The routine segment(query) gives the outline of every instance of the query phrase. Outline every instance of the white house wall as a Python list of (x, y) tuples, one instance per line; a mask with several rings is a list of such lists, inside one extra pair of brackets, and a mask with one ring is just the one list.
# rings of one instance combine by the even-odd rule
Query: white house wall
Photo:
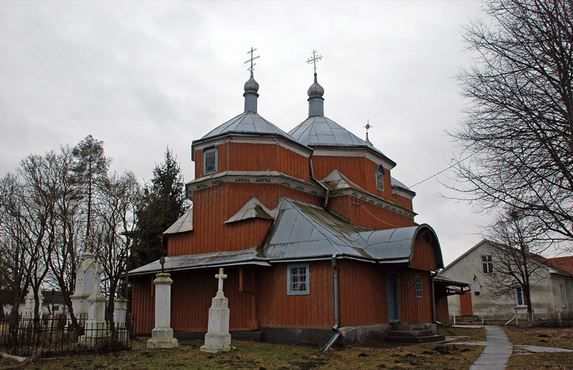
[[(486, 242), (471, 251), (444, 271), (441, 275), (449, 279), (469, 283), (471, 288), (473, 311), (474, 315), (503, 319), (509, 318), (516, 313), (516, 301), (515, 292), (502, 296), (496, 296), (491, 289), (488, 279), (489, 274), (484, 273), (482, 267), (482, 255), (492, 255), (495, 270), (495, 247)], [(537, 317), (551, 316), (555, 313), (556, 299), (560, 300), (560, 296), (555, 296), (555, 290), (560, 288), (553, 285), (560, 285), (552, 282), (552, 275), (554, 279), (556, 274), (550, 274), (547, 267), (543, 266), (536, 271), (536, 275), (532, 279), (532, 287), (531, 296), (534, 311)], [(461, 315), (459, 295), (448, 296), (448, 306), (450, 314)], [(571, 278), (565, 278), (567, 282), (568, 297), (573, 297), (571, 293)], [(517, 308), (518, 313), (526, 313), (525, 308)], [(569, 307), (573, 307), (569, 301)]]

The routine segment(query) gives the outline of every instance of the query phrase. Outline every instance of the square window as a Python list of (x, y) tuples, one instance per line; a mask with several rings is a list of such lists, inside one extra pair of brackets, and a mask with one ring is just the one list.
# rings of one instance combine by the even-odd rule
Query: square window
[(217, 148), (210, 148), (203, 151), (204, 158), (204, 174), (208, 174), (213, 173), (217, 171), (217, 167), (218, 153)]
[(309, 273), (309, 264), (299, 264), (295, 265), (287, 265), (288, 272), (287, 281), (287, 295), (304, 295), (309, 294), (309, 282), (310, 278)]
[(493, 267), (492, 256), (490, 255), (484, 255), (486, 256), (481, 256), (482, 260), (482, 269), (483, 273), (493, 273)]
[(415, 286), (416, 298), (420, 299), (423, 298), (423, 290), (422, 279), (420, 276), (416, 276), (415, 279)]

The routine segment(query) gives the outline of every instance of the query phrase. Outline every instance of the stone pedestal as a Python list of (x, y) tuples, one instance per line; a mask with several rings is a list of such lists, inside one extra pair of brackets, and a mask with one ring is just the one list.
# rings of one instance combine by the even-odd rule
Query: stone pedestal
[(212, 305), (209, 311), (208, 331), (205, 337), (205, 344), (201, 347), (201, 351), (214, 353), (231, 350), (231, 336), (229, 332), (229, 323), (230, 311), (228, 307), (228, 299), (218, 292), (216, 296), (212, 300)]
[(205, 337), (205, 344), (201, 347), (201, 351), (214, 353), (231, 350), (231, 336), (229, 332), (229, 323), (230, 311), (228, 307), (228, 299), (224, 296), (223, 287), (223, 282), (227, 277), (223, 268), (219, 268), (219, 273), (214, 276), (218, 281), (218, 290), (215, 297), (212, 300), (212, 304), (209, 312), (208, 331)]
[(105, 320), (105, 311), (107, 299), (101, 293), (97, 292), (88, 297), (86, 300), (88, 305), (87, 320), (84, 327), (84, 334), (79, 339), (80, 343), (90, 347), (97, 345), (103, 338), (107, 338), (109, 336), (109, 332), (107, 324)]
[(172, 280), (169, 273), (162, 273), (157, 274), (154, 281), (155, 287), (155, 326), (152, 332), (152, 336), (147, 342), (147, 348), (173, 348), (178, 346), (178, 342), (176, 338), (173, 337), (173, 331), (170, 326), (171, 294), (171, 288)]

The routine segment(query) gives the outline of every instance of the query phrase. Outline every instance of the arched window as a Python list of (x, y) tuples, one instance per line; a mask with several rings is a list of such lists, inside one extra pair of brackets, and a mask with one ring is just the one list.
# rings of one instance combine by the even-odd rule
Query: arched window
[(378, 190), (383, 191), (384, 189), (384, 168), (380, 163), (377, 167), (376, 174), (376, 185)]

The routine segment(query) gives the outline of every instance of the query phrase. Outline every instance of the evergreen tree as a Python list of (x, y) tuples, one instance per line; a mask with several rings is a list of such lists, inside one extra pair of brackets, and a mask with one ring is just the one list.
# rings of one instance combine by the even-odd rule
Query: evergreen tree
[(183, 214), (185, 197), (183, 190), (183, 182), (180, 168), (171, 151), (167, 148), (163, 164), (154, 166), (152, 182), (144, 187), (142, 199), (137, 211), (137, 224), (135, 232), (135, 239), (130, 262), (130, 268), (134, 268), (159, 259), (162, 255), (166, 255), (166, 245), (163, 240), (163, 232)]

